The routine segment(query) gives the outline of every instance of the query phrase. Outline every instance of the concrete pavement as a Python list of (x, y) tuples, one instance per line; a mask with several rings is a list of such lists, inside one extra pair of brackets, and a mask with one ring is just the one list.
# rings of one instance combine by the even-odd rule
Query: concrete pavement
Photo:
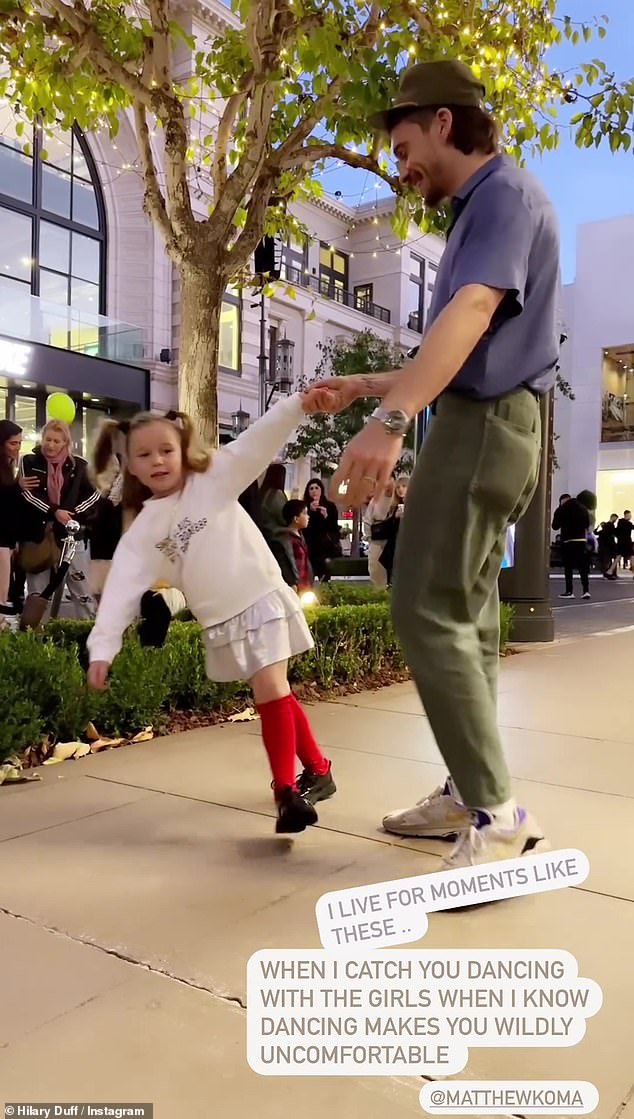
[[(313, 906), (323, 892), (439, 870), (445, 844), (389, 837), (376, 826), (385, 810), (409, 803), (438, 785), (444, 773), (430, 730), (410, 684), (311, 708), (318, 735), (333, 760), (340, 793), (320, 809), (320, 826), (292, 842), (273, 837), (267, 768), (254, 723), (191, 732), (47, 768), (41, 785), (0, 789), (0, 1097), (15, 1101), (154, 1101), (156, 1119), (257, 1115), (266, 1119), (288, 1112), (313, 1119), (326, 1113), (363, 1119), (411, 1119), (420, 1114), (417, 1078), (260, 1078), (248, 1068), (245, 1056), (245, 968), (250, 954), (264, 947), (320, 947)], [(576, 1048), (473, 1049), (462, 1079), (579, 1079), (592, 1081), (600, 1090), (599, 1119), (634, 1119), (634, 1046), (630, 1017), (634, 1000), (634, 866), (630, 856), (634, 803), (634, 739), (630, 695), (634, 632), (566, 641), (504, 659), (499, 715), (519, 798), (539, 817), (554, 847), (579, 847), (590, 858), (591, 876), (581, 887), (518, 899), (470, 912), (435, 914), (420, 948), (555, 947), (573, 952), (581, 974), (601, 984), (605, 1003)]]

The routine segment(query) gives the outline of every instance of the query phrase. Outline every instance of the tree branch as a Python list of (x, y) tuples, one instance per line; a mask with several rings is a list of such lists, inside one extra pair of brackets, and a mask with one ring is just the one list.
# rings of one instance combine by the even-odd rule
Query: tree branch
[(147, 0), (149, 12), (153, 30), (152, 47), (151, 51), (153, 59), (154, 79), (159, 87), (166, 92), (171, 93), (171, 69), (170, 60), (171, 52), (168, 7), (168, 0)]
[[(96, 30), (89, 12), (79, 0), (71, 7), (62, 0), (47, 0), (52, 9), (63, 22), (76, 33), (75, 44), (78, 48), (89, 45), (91, 62), (96, 71), (118, 83), (135, 99), (142, 101), (146, 106), (150, 107), (150, 91), (142, 83), (136, 73), (120, 62), (110, 54), (106, 45)], [(68, 38), (66, 30), (62, 25), (60, 29), (61, 34)]]
[[(399, 192), (401, 185), (398, 176), (390, 174), (382, 169), (373, 156), (351, 151), (340, 145), (324, 143), (312, 143), (302, 149), (302, 157), (306, 163), (314, 163), (327, 158), (338, 159), (353, 168), (365, 170), (374, 174), (388, 184), (394, 192)], [(289, 156), (288, 163), (283, 165), (282, 170), (293, 165)]]
[[(341, 74), (331, 82), (326, 93), (316, 99), (306, 114), (298, 123), (286, 139), (276, 150), (275, 158), (279, 168), (287, 162), (288, 157), (296, 158), (302, 150), (302, 146), (322, 116), (339, 92), (345, 76)], [(380, 0), (374, 0), (366, 22), (356, 35), (351, 36), (349, 51), (353, 54), (366, 47), (371, 47), (375, 45), (380, 27), (381, 7)]]
[(176, 238), (167, 211), (164, 198), (159, 185), (151, 145), (150, 135), (144, 106), (137, 102), (134, 107), (134, 113), (138, 144), (143, 168), (145, 188), (144, 195), (144, 207), (147, 213), (158, 225), (164, 238), (167, 250), (174, 261), (177, 262)]

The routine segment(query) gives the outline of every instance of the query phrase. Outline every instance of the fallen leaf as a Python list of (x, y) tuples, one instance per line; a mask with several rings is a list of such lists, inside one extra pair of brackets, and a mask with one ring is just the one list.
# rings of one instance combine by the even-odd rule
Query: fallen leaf
[(47, 759), (41, 763), (46, 766), (59, 764), (63, 762), (65, 759), (58, 757), (51, 757)]
[(152, 740), (154, 736), (153, 728), (150, 725), (136, 735), (130, 740), (133, 743), (138, 743), (146, 741)]
[(101, 736), (97, 730), (92, 722), (89, 722), (85, 730), (85, 734), (87, 738), (91, 741), (95, 741), (99, 740)]
[(26, 775), (19, 763), (17, 765), (6, 763), (0, 766), (0, 785), (14, 783), (16, 784), (42, 780), (40, 774), (32, 775)]
[(75, 756), (78, 749), (82, 747), (84, 744), (78, 741), (71, 741), (73, 742), (58, 743), (55, 747), (52, 756), (53, 760), (67, 760)]
[(244, 711), (233, 715), (229, 717), (228, 721), (232, 723), (238, 723), (242, 722), (253, 721), (257, 719), (257, 716), (251, 707)]
[(83, 757), (91, 753), (91, 745), (88, 743), (80, 743), (78, 749), (73, 756), (75, 760)]
[(125, 740), (122, 738), (111, 739), (107, 738), (100, 738), (90, 743), (90, 752), (97, 752), (120, 745)]

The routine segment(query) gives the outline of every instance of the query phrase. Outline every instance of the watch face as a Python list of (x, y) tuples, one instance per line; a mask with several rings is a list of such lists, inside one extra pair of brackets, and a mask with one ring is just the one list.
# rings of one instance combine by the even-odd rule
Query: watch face
[(388, 412), (385, 421), (386, 427), (392, 432), (396, 434), (402, 434), (407, 430), (409, 423), (407, 416), (403, 413), (399, 411)]

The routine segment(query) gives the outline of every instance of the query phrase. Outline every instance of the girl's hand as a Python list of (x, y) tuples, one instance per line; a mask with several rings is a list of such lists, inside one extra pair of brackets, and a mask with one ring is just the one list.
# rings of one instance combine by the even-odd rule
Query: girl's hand
[(329, 388), (312, 387), (301, 394), (302, 407), (305, 413), (309, 415), (323, 413), (335, 413), (341, 410), (346, 404), (342, 402), (342, 398), (340, 393)]
[(328, 512), (326, 508), (322, 506), (318, 506), (319, 510), (324, 518), (328, 516)]
[(104, 661), (92, 661), (89, 667), (87, 677), (89, 687), (99, 690), (104, 690), (107, 685), (107, 679), (109, 668), (109, 663)]
[(72, 518), (72, 514), (66, 510), (58, 509), (55, 514), (55, 518), (61, 525), (65, 526)]
[(34, 475), (29, 475), (27, 476), (21, 476), (18, 480), (18, 484), (23, 491), (28, 490), (32, 490), (38, 487), (39, 483), (39, 479)]

